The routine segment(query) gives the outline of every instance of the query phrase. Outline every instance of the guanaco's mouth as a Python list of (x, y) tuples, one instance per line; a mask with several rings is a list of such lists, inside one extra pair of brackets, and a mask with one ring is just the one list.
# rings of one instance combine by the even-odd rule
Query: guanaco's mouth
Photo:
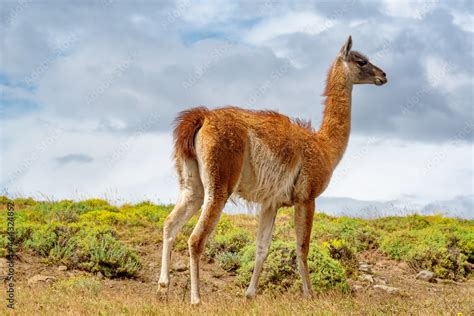
[(383, 77), (375, 77), (375, 84), (379, 86), (384, 84), (387, 83), (388, 79), (387, 81), (387, 78)]

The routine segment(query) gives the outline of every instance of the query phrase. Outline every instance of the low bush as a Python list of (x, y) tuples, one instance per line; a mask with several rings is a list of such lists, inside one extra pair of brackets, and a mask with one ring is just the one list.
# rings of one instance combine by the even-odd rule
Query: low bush
[(206, 247), (205, 253), (208, 259), (212, 261), (214, 259), (221, 268), (227, 271), (236, 271), (240, 266), (240, 252), (243, 248), (251, 243), (250, 233), (246, 230), (235, 226), (229, 218), (228, 216), (224, 215), (217, 226), (214, 234), (210, 239)]
[(211, 257), (214, 257), (219, 254), (225, 252), (234, 253), (236, 254), (240, 252), (240, 250), (251, 242), (250, 234), (245, 230), (240, 228), (234, 227), (228, 231), (215, 234), (209, 241), (206, 247), (206, 254)]
[(365, 250), (374, 249), (378, 247), (381, 231), (371, 226), (369, 221), (358, 219), (344, 217), (336, 218), (321, 214), (316, 214), (313, 229), (313, 240), (320, 242), (329, 242), (332, 240), (341, 240), (345, 242), (348, 247), (357, 252)]
[(48, 257), (50, 253), (53, 248), (58, 247), (65, 246), (69, 241), (72, 235), (69, 227), (56, 223), (50, 223), (52, 224), (39, 225), (32, 231), (27, 239), (23, 243), (23, 247), (31, 249), (38, 254), (44, 257)]
[(50, 263), (59, 263), (64, 264), (70, 267), (77, 268), (92, 272), (100, 272), (107, 277), (130, 276), (135, 276), (141, 266), (138, 256), (135, 251), (124, 245), (116, 238), (116, 234), (110, 227), (106, 226), (68, 225), (53, 223), (52, 224), (44, 225), (37, 227), (23, 243), (24, 247), (33, 251), (39, 255), (46, 258)]
[[(259, 286), (263, 291), (285, 291), (290, 289), (297, 290), (301, 283), (299, 274), (297, 271), (297, 260), (295, 247), (294, 243), (278, 240), (272, 242), (269, 254), (266, 260), (260, 277)], [(319, 292), (336, 289), (346, 292), (349, 290), (344, 269), (340, 263), (336, 260), (332, 259), (326, 251), (312, 243), (308, 259), (308, 264), (310, 272), (311, 281), (315, 290)], [(250, 280), (254, 266), (255, 250), (255, 245), (250, 245), (242, 249), (241, 266), (238, 270), (239, 275), (238, 281), (242, 286), (247, 286)]]
[(358, 267), (358, 261), (356, 256), (353, 250), (348, 245), (345, 241), (336, 239), (329, 242), (325, 242), (322, 246), (327, 250), (331, 258), (338, 260), (342, 264), (345, 269), (347, 276), (351, 276), (357, 273)]
[(453, 233), (454, 238), (457, 240), (457, 245), (461, 252), (466, 255), (466, 260), (470, 263), (474, 264), (474, 225), (469, 227), (458, 227)]
[(134, 276), (140, 270), (141, 264), (138, 255), (128, 247), (124, 245), (119, 241), (109, 232), (89, 232), (80, 234), (75, 241), (77, 244), (77, 254), (79, 258), (78, 266), (86, 271), (95, 272), (100, 272), (107, 277), (130, 276)]
[(322, 292), (335, 289), (335, 290), (339, 290), (344, 293), (348, 293), (350, 290), (347, 280), (345, 270), (339, 261), (332, 259), (325, 250), (313, 245), (310, 250), (308, 258), (308, 264), (311, 280), (313, 287), (316, 292)]
[(425, 269), (435, 272), (437, 276), (441, 278), (456, 279), (466, 274), (464, 267), (467, 256), (461, 252), (458, 246), (458, 241), (454, 236), (445, 234), (438, 227), (428, 227), (416, 230), (408, 230), (394, 231), (383, 236), (380, 249), (394, 259), (406, 261), (416, 270)]
[(218, 254), (217, 254), (215, 258), (217, 262), (218, 265), (224, 270), (230, 272), (236, 271), (240, 266), (240, 256), (238, 253), (232, 252), (222, 252)]
[[(296, 265), (296, 252), (293, 244), (279, 240), (274, 240), (270, 248), (270, 251), (264, 265), (259, 282), (259, 288), (265, 291), (271, 290), (284, 291), (294, 286), (296, 277), (295, 271)], [(249, 284), (254, 267), (256, 250), (255, 245), (251, 244), (242, 249), (241, 262), (241, 266), (238, 270), (239, 276), (238, 281), (241, 285), (246, 286)]]

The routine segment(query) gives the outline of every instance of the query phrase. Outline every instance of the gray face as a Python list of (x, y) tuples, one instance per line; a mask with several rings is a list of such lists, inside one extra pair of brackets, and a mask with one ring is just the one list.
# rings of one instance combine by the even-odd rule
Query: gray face
[(382, 85), (388, 82), (384, 71), (371, 63), (370, 62), (367, 57), (356, 51), (350, 51), (348, 55), (345, 59), (348, 65), (352, 81), (355, 84), (371, 84)]
[(339, 58), (342, 58), (347, 67), (348, 74), (350, 79), (353, 84), (371, 84), (382, 85), (388, 82), (387, 80), (385, 72), (376, 66), (369, 62), (368, 58), (356, 51), (351, 51), (352, 45), (352, 39), (350, 35), (345, 44), (341, 47)]

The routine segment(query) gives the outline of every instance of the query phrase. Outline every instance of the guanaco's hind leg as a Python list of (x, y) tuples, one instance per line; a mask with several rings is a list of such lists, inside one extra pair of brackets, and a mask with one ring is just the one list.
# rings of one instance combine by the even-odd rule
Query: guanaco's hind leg
[(163, 289), (167, 289), (169, 285), (169, 275), (171, 256), (171, 248), (177, 234), (183, 226), (199, 209), (202, 206), (204, 194), (203, 186), (200, 178), (197, 161), (196, 160), (182, 161), (182, 167), (180, 171), (181, 190), (179, 199), (175, 207), (164, 223), (163, 234), (162, 262), (159, 282), (159, 287)]
[[(223, 130), (219, 131), (215, 125), (208, 125), (204, 125), (196, 137), (196, 149), (201, 177), (203, 183), (205, 194), (204, 204), (202, 210), (199, 220), (190, 237), (188, 242), (190, 257), (191, 297), (191, 304), (195, 305), (200, 304), (199, 273), (199, 262), (207, 240), (218, 222), (225, 204), (238, 182), (241, 173), (244, 156), (245, 145), (244, 136), (240, 133), (238, 129), (233, 129), (231, 133), (226, 133), (224, 137), (216, 137), (216, 135), (221, 135)], [(219, 122), (215, 122), (218, 126)], [(222, 124), (226, 122), (220, 122)]]
[(315, 207), (314, 200), (309, 202), (295, 205), (295, 227), (297, 243), (296, 247), (298, 268), (302, 279), (303, 293), (306, 296), (312, 296), (312, 290), (307, 261), (309, 249), (310, 238), (313, 222)]
[(209, 197), (206, 193), (206, 197), (200, 218), (189, 239), (188, 243), (190, 258), (191, 293), (191, 304), (196, 305), (201, 304), (199, 284), (199, 265), (201, 256), (208, 238), (214, 229), (220, 218), (224, 206), (227, 199), (228, 198), (223, 196), (217, 197)]

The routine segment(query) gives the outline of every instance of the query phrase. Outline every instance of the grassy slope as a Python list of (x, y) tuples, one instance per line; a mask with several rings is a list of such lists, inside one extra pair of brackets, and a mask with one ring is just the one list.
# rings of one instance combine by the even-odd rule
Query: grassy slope
[[(428, 313), (469, 313), (474, 311), (474, 307), (468, 298), (474, 296), (474, 286), (470, 269), (474, 259), (474, 221), (465, 221), (434, 216), (391, 217), (374, 220), (335, 218), (320, 214), (315, 217), (310, 260), (312, 282), (319, 294), (312, 300), (304, 300), (299, 295), (299, 279), (296, 270), (291, 209), (280, 211), (275, 228), (273, 245), (260, 282), (262, 295), (255, 301), (247, 302), (242, 298), (243, 288), (250, 278), (254, 249), (255, 218), (247, 215), (223, 216), (215, 234), (209, 242), (203, 260), (202, 284), (205, 304), (193, 312), (239, 314), (243, 313), (260, 314), (382, 312), (423, 314)], [(162, 224), (171, 207), (144, 203), (114, 207), (102, 200), (91, 200), (80, 202), (63, 201), (51, 203), (40, 203), (26, 199), (16, 199), (16, 212), (17, 249), (20, 259), (17, 263), (17, 305), (22, 312), (60, 313), (69, 310), (83, 314), (101, 311), (105, 314), (188, 314), (191, 310), (188, 305), (187, 240), (196, 219), (191, 220), (177, 238), (172, 264), (185, 267), (172, 273), (172, 287), (168, 296), (156, 296), (155, 291), (159, 264)], [(390, 285), (403, 289), (398, 295), (390, 295), (377, 291), (368, 284), (358, 281), (357, 264), (361, 260), (374, 264), (375, 274), (388, 280)], [(441, 281), (435, 285), (414, 280), (414, 272), (423, 268), (434, 270)], [(49, 285), (39, 284), (28, 285), (25, 280), (38, 273), (57, 276), (58, 281)], [(6, 225), (6, 198), (0, 198), (0, 236), (4, 236)], [(6, 238), (0, 238), (0, 255), (5, 255)], [(59, 272), (56, 267), (60, 264), (68, 265), (68, 272)], [(355, 292), (351, 290), (357, 285), (363, 288)], [(106, 279), (96, 278), (99, 271)]]

